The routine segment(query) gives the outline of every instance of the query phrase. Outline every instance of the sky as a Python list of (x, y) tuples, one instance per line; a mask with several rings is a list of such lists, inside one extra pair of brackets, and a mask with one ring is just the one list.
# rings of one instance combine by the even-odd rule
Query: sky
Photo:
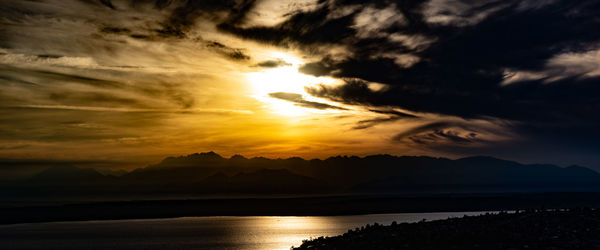
[(600, 2), (581, 0), (419, 0), (387, 1), (317, 0), (195, 1), (171, 0), (6, 0), (0, 2), (0, 158), (88, 163), (117, 168), (142, 167), (168, 156), (214, 151), (224, 156), (239, 154), (246, 156), (322, 158), (337, 155), (424, 155), (455, 158), (474, 155), (487, 155), (528, 163), (578, 164), (600, 170), (600, 20)]

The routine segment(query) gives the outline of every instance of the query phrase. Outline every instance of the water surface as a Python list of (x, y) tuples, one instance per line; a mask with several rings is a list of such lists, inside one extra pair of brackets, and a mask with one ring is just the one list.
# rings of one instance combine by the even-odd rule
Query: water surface
[(292, 246), (299, 246), (303, 240), (312, 237), (340, 235), (350, 229), (375, 223), (388, 225), (392, 222), (416, 222), (423, 219), (434, 220), (478, 214), (482, 212), (449, 212), (447, 213), (413, 213), (340, 216), (308, 216), (304, 217), (288, 216), (234, 216), (212, 217), (189, 217), (166, 219), (153, 219), (38, 223), (7, 225), (0, 226), (0, 249), (6, 249), (288, 249)]

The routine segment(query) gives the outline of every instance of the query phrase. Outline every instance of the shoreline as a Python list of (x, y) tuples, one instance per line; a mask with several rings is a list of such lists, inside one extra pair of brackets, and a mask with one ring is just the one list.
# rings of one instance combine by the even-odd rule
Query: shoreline
[(305, 239), (300, 246), (291, 249), (423, 249), (568, 249), (596, 249), (600, 247), (600, 241), (597, 237), (600, 230), (600, 208), (579, 208), (577, 209), (551, 210), (542, 209), (517, 211), (513, 213), (502, 212), (495, 214), (490, 213), (431, 221), (423, 221), (411, 223), (399, 223), (393, 222), (389, 225), (369, 224), (336, 236)]

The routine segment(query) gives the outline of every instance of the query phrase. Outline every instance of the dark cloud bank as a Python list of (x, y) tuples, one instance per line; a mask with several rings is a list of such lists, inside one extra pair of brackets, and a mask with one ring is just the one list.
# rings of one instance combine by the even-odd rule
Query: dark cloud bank
[[(272, 43), (294, 43), (306, 46), (315, 46), (338, 43), (348, 46), (353, 53), (350, 57), (336, 61), (326, 55), (322, 60), (304, 65), (300, 70), (308, 74), (358, 78), (392, 85), (388, 91), (378, 93), (368, 89), (365, 81), (352, 80), (342, 87), (314, 89), (309, 90), (314, 95), (355, 104), (366, 104), (375, 106), (394, 105), (411, 110), (460, 116), (467, 118), (490, 116), (521, 121), (554, 121), (558, 119), (572, 119), (583, 122), (598, 122), (598, 118), (589, 114), (598, 106), (598, 78), (578, 79), (568, 78), (549, 84), (542, 84), (540, 79), (501, 86), (506, 69), (541, 70), (549, 59), (561, 53), (572, 52), (584, 52), (593, 48), (600, 39), (600, 33), (592, 31), (600, 24), (595, 16), (600, 13), (600, 5), (591, 1), (564, 1), (524, 10), (520, 9), (517, 1), (490, 15), (479, 23), (465, 27), (452, 25), (429, 24), (424, 20), (422, 1), (400, 1), (396, 3), (399, 13), (406, 15), (406, 24), (393, 25), (382, 31), (386, 34), (397, 32), (408, 35), (422, 35), (436, 39), (427, 47), (414, 48), (391, 41), (385, 37), (357, 38), (352, 16), (359, 12), (335, 19), (325, 19), (333, 10), (326, 5), (312, 12), (295, 14), (287, 22), (275, 27), (237, 28), (234, 24), (224, 23), (221, 28), (244, 37)], [(392, 52), (409, 53), (420, 58), (419, 62), (409, 67), (401, 67), (391, 58), (373, 58), (373, 55)], [(375, 6), (393, 4), (386, 1), (378, 1)], [(488, 3), (490, 8), (506, 1)], [(471, 11), (476, 12), (485, 12), (485, 6)], [(337, 5), (342, 6), (353, 3), (340, 1)], [(469, 16), (478, 13), (463, 13)]]
[[(344, 86), (306, 89), (310, 94), (346, 103), (382, 107), (394, 106), (411, 111), (456, 116), (468, 119), (484, 119), (491, 117), (511, 122), (511, 129), (530, 144), (513, 145), (518, 150), (532, 147), (552, 149), (573, 148), (588, 152), (599, 152), (597, 129), (600, 125), (600, 78), (596, 75), (586, 75), (586, 62), (574, 60), (569, 63), (550, 63), (562, 55), (583, 55), (597, 50), (600, 43), (600, 32), (595, 31), (600, 25), (600, 2), (583, 1), (429, 1), (335, 1), (323, 2), (314, 10), (291, 14), (287, 21), (272, 27), (241, 27), (239, 17), (219, 24), (219, 29), (245, 38), (282, 46), (295, 46), (309, 50), (325, 45), (339, 45), (347, 47), (349, 54), (342, 56), (324, 53), (321, 59), (300, 67), (301, 72), (318, 76), (326, 75), (349, 79)], [(379, 25), (364, 32), (360, 30), (357, 18), (364, 13), (364, 8), (381, 9), (392, 8), (402, 17), (401, 21)], [(475, 140), (476, 134), (461, 137), (437, 127), (431, 130), (431, 136), (445, 138), (462, 144)], [(516, 72), (537, 72), (541, 75), (505, 84)], [(389, 85), (387, 91), (373, 91), (368, 88), (368, 82), (377, 82)], [(393, 55), (408, 55), (404, 58), (416, 58), (411, 62), (401, 62), (402, 57)], [(347, 13), (336, 15), (343, 8), (351, 9)], [(372, 14), (370, 22), (377, 22), (376, 14)], [(352, 9), (356, 4), (362, 7)]]

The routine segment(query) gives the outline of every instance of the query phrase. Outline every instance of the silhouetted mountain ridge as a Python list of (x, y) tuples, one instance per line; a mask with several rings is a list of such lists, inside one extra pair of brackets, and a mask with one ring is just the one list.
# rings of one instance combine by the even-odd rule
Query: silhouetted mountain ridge
[(467, 157), (455, 160), (423, 156), (396, 156), (384, 154), (361, 157), (353, 156), (336, 156), (323, 159), (315, 159), (307, 160), (297, 157), (282, 159), (270, 159), (262, 157), (247, 158), (240, 155), (225, 158), (212, 151), (176, 157), (168, 157), (159, 163), (118, 176), (104, 175), (93, 169), (84, 169), (68, 166), (52, 167), (34, 175), (25, 182), (11, 183), (8, 187), (34, 186), (49, 189), (60, 186), (63, 193), (70, 188), (86, 187), (96, 192), (119, 193), (147, 193), (207, 194), (244, 193), (260, 194), (299, 193), (372, 193), (377, 194), (386, 193), (492, 192), (521, 191), (525, 192), (564, 191), (600, 191), (600, 174), (590, 169), (579, 166), (560, 167), (548, 164), (525, 164), (484, 156)]
[(72, 166), (66, 166), (61, 166), (51, 167), (40, 172), (32, 176), (29, 180), (35, 182), (45, 182), (66, 181), (77, 182), (101, 179), (107, 177), (94, 169), (88, 168), (80, 168)]

